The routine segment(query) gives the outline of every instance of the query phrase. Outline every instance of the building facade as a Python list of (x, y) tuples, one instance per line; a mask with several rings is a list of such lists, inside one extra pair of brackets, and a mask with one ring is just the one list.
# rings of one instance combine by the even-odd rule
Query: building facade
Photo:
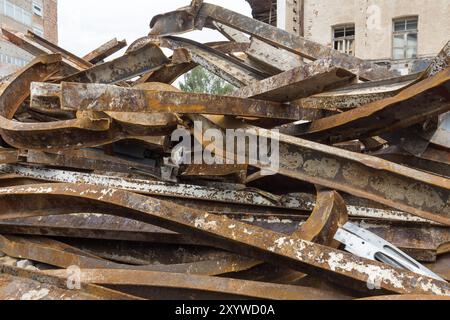
[[(52, 42), (57, 43), (58, 39), (57, 12), (57, 0), (0, 0), (0, 24), (2, 28), (6, 28), (23, 33), (25, 33), (30, 30)], [(0, 35), (0, 77), (10, 74), (26, 64), (33, 58), (30, 54), (15, 46), (4, 39)]]
[[(259, 17), (265, 17), (266, 21), (286, 30), (314, 41), (366, 60), (371, 60), (377, 63), (385, 65), (404, 74), (421, 71), (428, 65), (429, 59), (437, 55), (442, 48), (450, 39), (450, 0), (435, 0), (431, 1), (413, 0), (267, 0), (247, 0)], [(268, 14), (272, 19), (267, 19)]]

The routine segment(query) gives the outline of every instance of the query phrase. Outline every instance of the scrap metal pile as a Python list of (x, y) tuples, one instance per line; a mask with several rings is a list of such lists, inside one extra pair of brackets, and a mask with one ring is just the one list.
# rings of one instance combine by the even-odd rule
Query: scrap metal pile
[[(2, 80), (0, 91), (0, 134), (2, 138), (0, 189), (0, 299), (274, 299), (444, 299), (450, 295), (450, 135), (441, 124), (450, 110), (450, 42), (424, 73), (400, 77), (385, 68), (339, 52), (229, 10), (196, 0), (190, 6), (152, 18), (150, 34), (129, 46), (125, 55), (104, 63), (104, 59), (127, 45), (114, 39), (81, 59), (30, 32), (25, 35), (3, 29), (5, 38), (37, 57), (22, 70)], [(213, 139), (207, 146), (200, 134), (210, 128), (219, 133), (238, 128), (260, 139), (243, 141), (244, 146), (262, 148), (263, 137), (276, 142), (279, 158), (277, 171), (265, 176), (266, 164), (254, 160), (248, 151), (246, 164), (233, 163), (238, 155)], [(227, 96), (182, 92), (171, 85), (181, 76), (199, 65), (237, 87)], [(173, 131), (186, 128), (198, 144), (202, 144), (224, 163), (181, 163), (174, 158), (187, 156), (171, 139)], [(174, 35), (206, 28), (217, 30), (230, 41), (203, 44)], [(167, 57), (162, 49), (171, 49), (174, 55)], [(274, 138), (273, 129), (281, 133)]]

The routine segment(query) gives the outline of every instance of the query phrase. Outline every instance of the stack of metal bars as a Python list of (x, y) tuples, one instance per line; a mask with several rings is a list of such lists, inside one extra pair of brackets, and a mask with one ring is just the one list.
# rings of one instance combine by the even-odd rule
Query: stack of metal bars
[[(381, 66), (342, 53), (229, 10), (196, 0), (189, 6), (152, 18), (150, 35), (132, 43), (123, 56), (104, 62), (106, 58), (127, 45), (114, 39), (81, 58), (33, 34), (2, 30), (7, 39), (36, 57), (20, 71), (2, 80), (0, 89), (0, 183), (0, 299), (278, 299), (282, 300), (375, 299), (448, 299), (450, 292), (450, 138), (446, 123), (450, 109), (450, 42), (423, 73), (400, 77)], [(172, 85), (177, 79), (199, 65), (236, 87), (228, 96), (182, 92)], [(229, 41), (202, 44), (177, 35), (206, 28), (220, 31)], [(204, 139), (211, 128), (217, 137), (233, 130), (247, 134), (236, 150), (230, 150), (217, 140)], [(390, 246), (417, 268), (409, 269), (404, 264), (388, 259)], [(276, 156), (276, 168), (254, 156), (254, 150)], [(349, 232), (351, 237), (370, 234), (369, 245), (343, 241)], [(218, 162), (211, 164), (192, 160), (206, 149)], [(181, 150), (177, 141), (172, 141), (174, 131), (187, 133), (187, 142)], [(172, 49), (172, 57), (164, 55), (162, 48)], [(262, 150), (264, 141), (272, 143), (269, 150)], [(376, 243), (389, 243), (382, 249)], [(235, 161), (244, 155), (243, 164)]]

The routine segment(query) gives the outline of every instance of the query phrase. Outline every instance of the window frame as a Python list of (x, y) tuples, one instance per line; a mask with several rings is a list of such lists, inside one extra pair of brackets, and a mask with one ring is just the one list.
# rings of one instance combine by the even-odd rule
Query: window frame
[[(417, 16), (405, 16), (392, 19), (392, 59), (396, 60), (417, 59), (419, 55), (419, 24), (420, 18), (417, 14)], [(417, 40), (415, 46), (408, 46), (408, 35), (415, 35)], [(395, 38), (399, 36), (403, 36), (403, 40), (404, 46), (402, 47), (395, 47)], [(400, 22), (405, 21), (405, 29), (403, 30), (396, 31), (396, 23)], [(414, 21), (414, 19), (417, 23), (417, 29), (408, 29), (407, 24), (408, 26), (408, 21)], [(395, 58), (395, 49), (403, 49), (403, 58)], [(414, 48), (416, 52), (414, 57), (408, 57), (408, 49)]]
[(34, 33), (39, 36), (42, 37), (44, 37), (44, 28), (42, 28), (39, 26), (33, 26), (33, 33)]
[[(341, 52), (352, 56), (356, 56), (356, 27), (355, 23), (344, 23), (346, 24), (341, 24), (332, 26), (331, 30), (332, 34), (332, 48)], [(338, 50), (340, 49), (335, 49), (336, 47), (336, 42), (339, 42), (337, 41), (342, 41), (345, 48), (344, 51)], [(344, 36), (342, 37), (336, 37), (336, 30), (337, 30), (341, 28), (345, 29), (344, 30)], [(354, 32), (353, 36), (347, 36), (347, 28), (352, 28)], [(348, 46), (349, 41), (352, 41), (352, 47), (353, 45), (352, 53), (347, 49), (351, 46)]]
[[(33, 1), (32, 3), (32, 7), (33, 15), (35, 15), (39, 17), (43, 18), (44, 13), (43, 11), (43, 7), (40, 3)], [(35, 10), (38, 9), (40, 10)]]
[[(22, 24), (27, 26), (31, 26), (32, 24), (31, 13), (27, 10), (21, 7), (16, 5), (8, 0), (5, 0), (0, 3), (3, 5), (2, 11), (4, 15)], [(8, 10), (10, 11), (12, 12), (8, 12)]]

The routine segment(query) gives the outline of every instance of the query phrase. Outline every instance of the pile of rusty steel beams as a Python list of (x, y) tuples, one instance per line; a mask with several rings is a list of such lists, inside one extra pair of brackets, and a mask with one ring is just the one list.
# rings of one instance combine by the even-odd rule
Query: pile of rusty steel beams
[[(450, 42), (425, 72), (401, 77), (378, 65), (353, 57), (220, 7), (194, 0), (190, 6), (152, 18), (150, 35), (133, 42), (124, 55), (104, 63), (104, 59), (127, 45), (114, 39), (81, 58), (30, 32), (26, 35), (3, 29), (3, 37), (36, 57), (20, 71), (2, 80), (0, 91), (0, 134), (2, 139), (0, 189), (0, 299), (281, 299), (304, 300), (339, 299), (446, 299), (450, 294), (450, 147), (450, 134), (445, 124), (450, 108)], [(235, 91), (227, 96), (183, 92), (171, 85), (180, 77), (199, 65), (235, 86)], [(220, 31), (229, 41), (204, 44), (173, 35), (205, 28)], [(228, 148), (220, 137), (244, 135), (237, 148)], [(184, 140), (174, 140), (174, 132)], [(264, 153), (270, 161), (260, 159)]]

